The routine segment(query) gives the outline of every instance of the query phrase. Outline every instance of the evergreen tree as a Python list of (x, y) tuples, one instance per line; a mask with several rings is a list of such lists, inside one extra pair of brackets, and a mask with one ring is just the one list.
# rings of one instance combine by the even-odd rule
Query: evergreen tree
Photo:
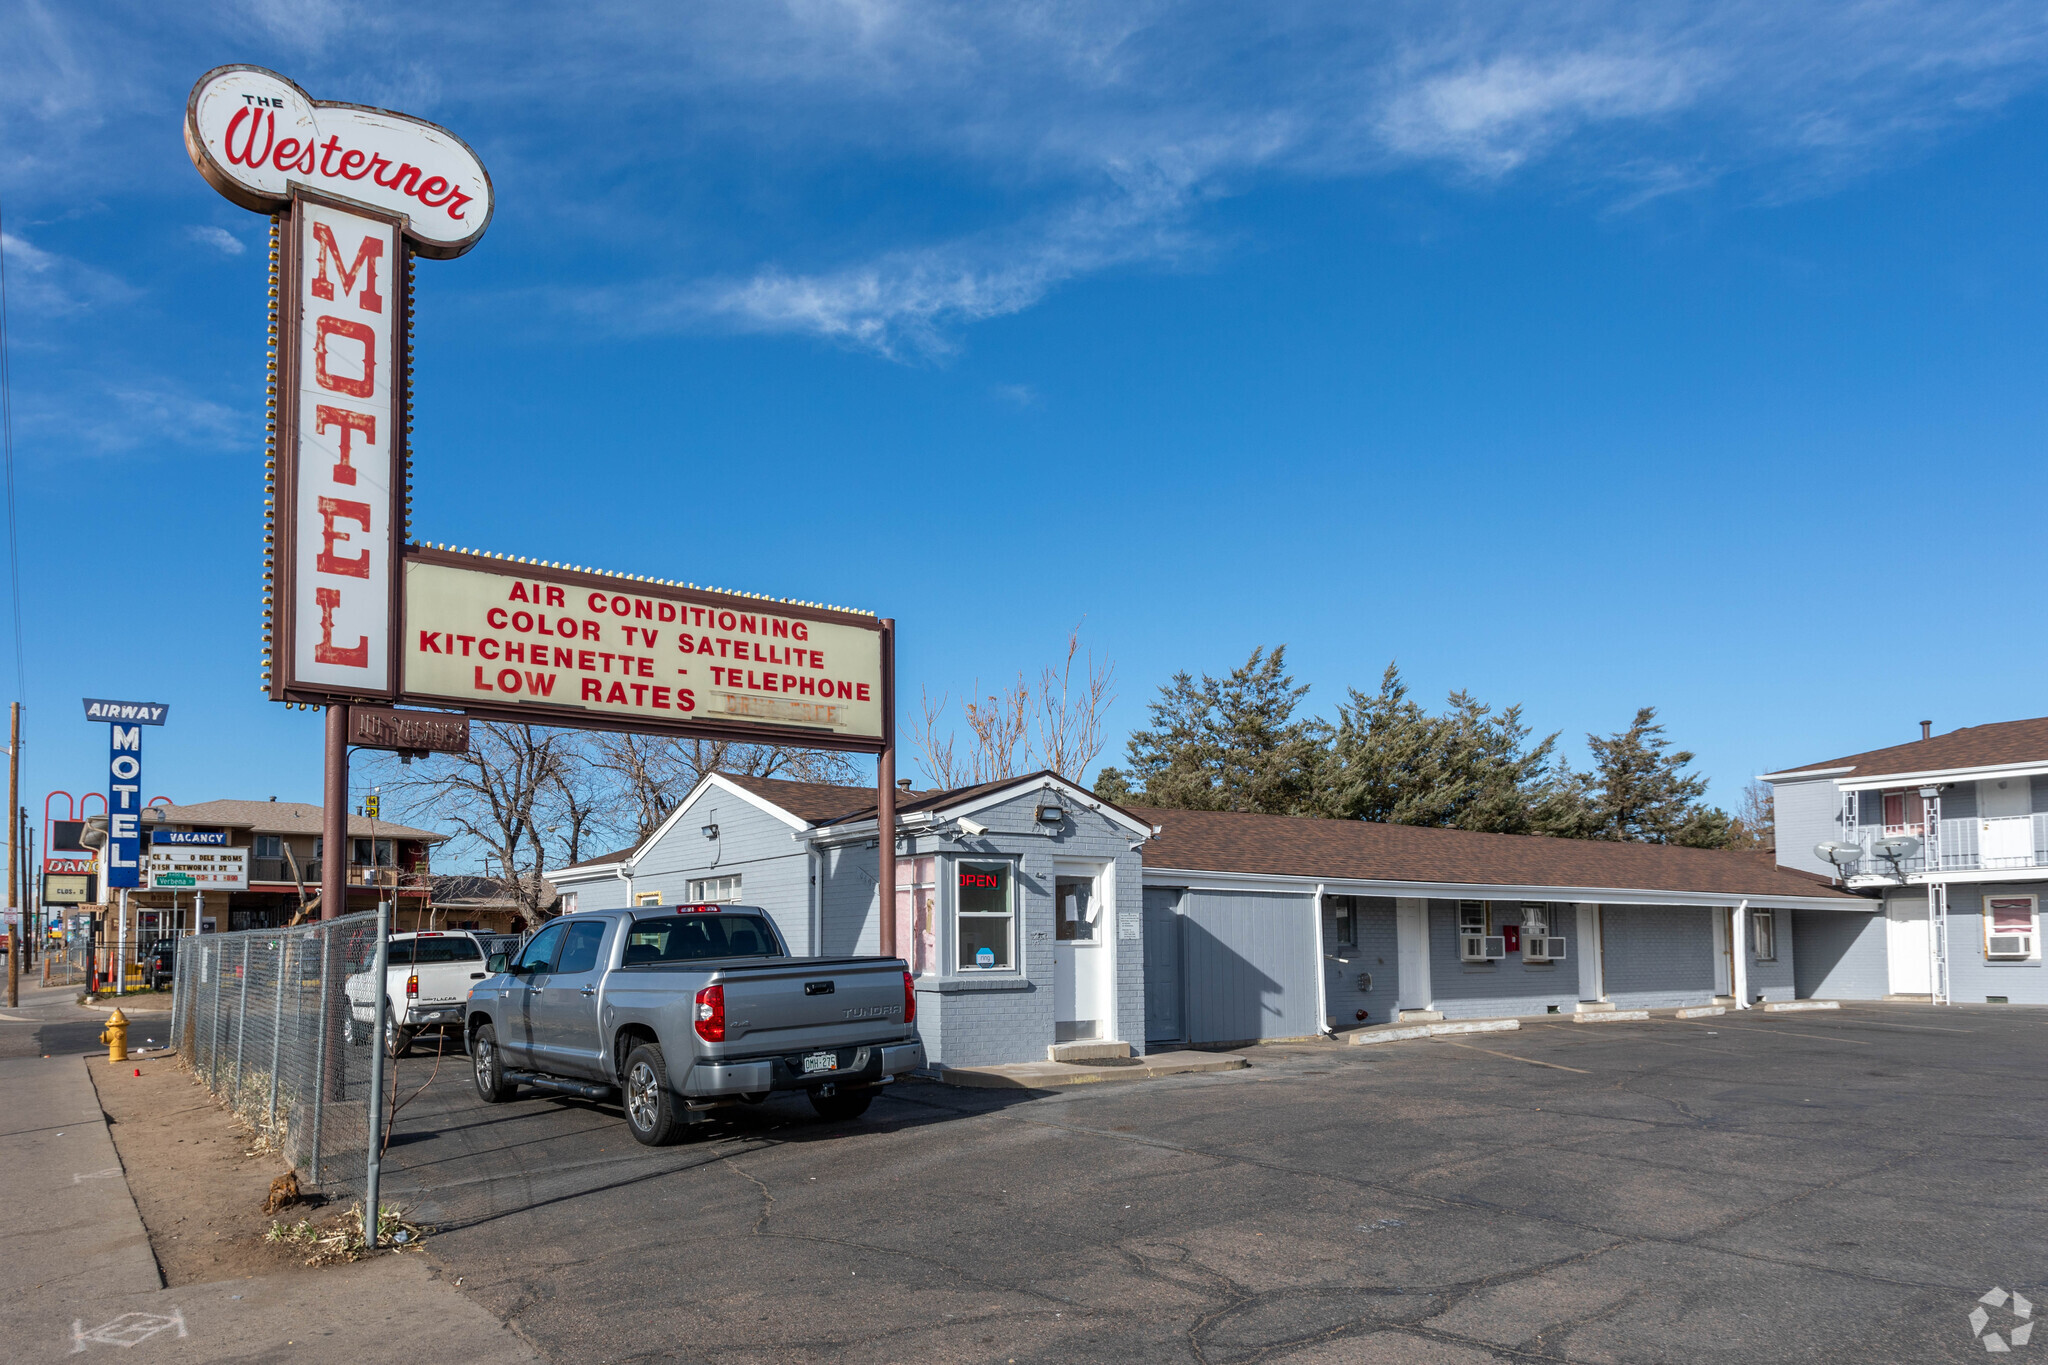
[(1296, 685), (1284, 671), (1284, 646), (1254, 649), (1247, 663), (1220, 680), (1205, 674), (1198, 682), (1186, 671), (1176, 674), (1150, 706), (1152, 728), (1132, 733), (1127, 746), (1128, 772), (1106, 767), (1098, 777), (1096, 792), (1111, 800), (1177, 808), (1294, 814), (1310, 808), (1329, 726), (1312, 718), (1296, 719), (1293, 714), (1309, 687)]
[(1719, 848), (1729, 844), (1731, 819), (1725, 811), (1703, 804), (1708, 780), (1682, 771), (1696, 758), (1692, 751), (1671, 751), (1653, 707), (1642, 707), (1627, 730), (1603, 737), (1588, 734), (1587, 743), (1595, 764), (1589, 774), (1565, 774), (1573, 798), (1555, 801), (1539, 825), (1545, 832), (1575, 837)]
[(1339, 720), (1321, 775), (1317, 803), (1318, 812), (1338, 818), (1521, 834), (1537, 828), (1539, 810), (1555, 798), (1552, 759), (1556, 734), (1529, 746), (1531, 731), (1522, 721), (1519, 705), (1496, 713), (1464, 691), (1450, 693), (1447, 712), (1433, 717), (1411, 698), (1395, 664), (1388, 664), (1378, 693), (1369, 696), (1351, 688), (1349, 704), (1339, 707)]

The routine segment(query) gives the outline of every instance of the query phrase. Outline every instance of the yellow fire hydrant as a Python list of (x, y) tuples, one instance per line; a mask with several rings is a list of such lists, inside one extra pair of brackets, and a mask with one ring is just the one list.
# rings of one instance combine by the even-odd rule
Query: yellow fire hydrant
[(100, 1036), (100, 1041), (108, 1045), (108, 1060), (113, 1063), (127, 1060), (127, 1036), (129, 1022), (117, 1006), (107, 1021), (105, 1028)]

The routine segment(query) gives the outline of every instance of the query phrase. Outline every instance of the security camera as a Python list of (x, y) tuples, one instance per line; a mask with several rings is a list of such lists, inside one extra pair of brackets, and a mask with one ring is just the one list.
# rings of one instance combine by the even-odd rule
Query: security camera
[(957, 822), (962, 833), (970, 837), (981, 837), (988, 833), (988, 827), (962, 816)]

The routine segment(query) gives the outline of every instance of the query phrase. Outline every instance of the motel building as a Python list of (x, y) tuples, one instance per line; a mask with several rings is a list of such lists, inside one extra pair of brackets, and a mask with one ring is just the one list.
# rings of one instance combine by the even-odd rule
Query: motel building
[[(148, 808), (143, 827), (144, 851), (154, 862), (147, 886), (129, 893), (128, 942), (144, 946), (162, 936), (286, 926), (307, 902), (315, 918), (325, 855), (321, 807), (305, 803), (224, 799), (188, 805), (159, 805)], [(381, 899), (394, 904), (394, 923), (405, 928), (430, 913), (431, 850), (449, 836), (355, 813), (347, 817), (346, 914), (374, 910)], [(164, 874), (156, 866), (192, 869), (225, 853), (223, 874), (208, 876), (202, 869)], [(186, 838), (197, 835), (218, 838), (219, 845), (167, 845), (163, 836)], [(101, 908), (103, 936), (117, 932), (113, 908)]]
[[(705, 776), (653, 834), (635, 847), (547, 872), (566, 912), (717, 901), (764, 907), (799, 955), (876, 954), (882, 912), (895, 916), (897, 946), (915, 975), (920, 1029), (937, 1067), (1043, 1060), (1067, 1043), (1126, 1044), (1131, 1052), (1301, 1037), (1412, 1018), (1483, 1018), (1791, 1000), (1837, 984), (1834, 945), (1866, 934), (1874, 902), (1823, 873), (1775, 864), (1768, 855), (1234, 813), (1120, 808), (1047, 772), (986, 785), (901, 795), (893, 888), (881, 896), (874, 790), (718, 774)], [(1824, 971), (1801, 971), (1810, 943)]]
[(2048, 717), (1963, 728), (1936, 737), (1924, 721), (1920, 740), (1765, 774), (1776, 795), (1779, 861), (1788, 869), (1831, 878), (1867, 899), (1862, 911), (1826, 920), (1827, 935), (1803, 947), (1816, 991), (1862, 998), (1887, 995), (1947, 1003), (2048, 1004), (2048, 975), (2043, 972), (2040, 909), (2048, 883)]

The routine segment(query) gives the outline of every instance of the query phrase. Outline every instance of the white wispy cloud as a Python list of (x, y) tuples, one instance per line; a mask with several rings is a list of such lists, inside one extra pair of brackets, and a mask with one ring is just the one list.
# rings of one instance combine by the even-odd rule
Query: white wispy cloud
[[(236, 0), (137, 33), (138, 8), (68, 9), (14, 0), (11, 44), (0, 45), (0, 178), (73, 197), (191, 174), (170, 159), (98, 154), (104, 147), (157, 146), (192, 80), (224, 47), (277, 64), (318, 96), (390, 104), (458, 126), (483, 152), (507, 201), (584, 254), (602, 240), (610, 273), (643, 277), (631, 288), (564, 290), (576, 306), (640, 329), (723, 327), (802, 334), (901, 358), (944, 353), (971, 324), (1028, 308), (1071, 279), (1139, 263), (1199, 260), (1208, 203), (1273, 181), (1370, 176), (1421, 165), (1466, 183), (1537, 177), (1619, 207), (1736, 179), (1756, 198), (1810, 194), (1988, 116), (2048, 79), (2048, 9), (2035, 0), (1863, 0), (1797, 7), (1771, 0), (1392, 0), (1371, 6), (1316, 0), (1259, 6), (1224, 0), (987, 0), (794, 0), (739, 6), (660, 7), (610, 0), (558, 12), (490, 0), (446, 11), (383, 0)], [(680, 232), (696, 219), (737, 217), (756, 200), (783, 205), (753, 247), (689, 257)], [(913, 192), (850, 208), (825, 189), (868, 173), (923, 177), (948, 210), (920, 218)], [(732, 201), (696, 198), (709, 166), (720, 176), (747, 164)]]
[(186, 235), (195, 242), (215, 249), (228, 256), (239, 256), (245, 252), (246, 246), (240, 239), (226, 229), (211, 225), (196, 225), (186, 228)]

